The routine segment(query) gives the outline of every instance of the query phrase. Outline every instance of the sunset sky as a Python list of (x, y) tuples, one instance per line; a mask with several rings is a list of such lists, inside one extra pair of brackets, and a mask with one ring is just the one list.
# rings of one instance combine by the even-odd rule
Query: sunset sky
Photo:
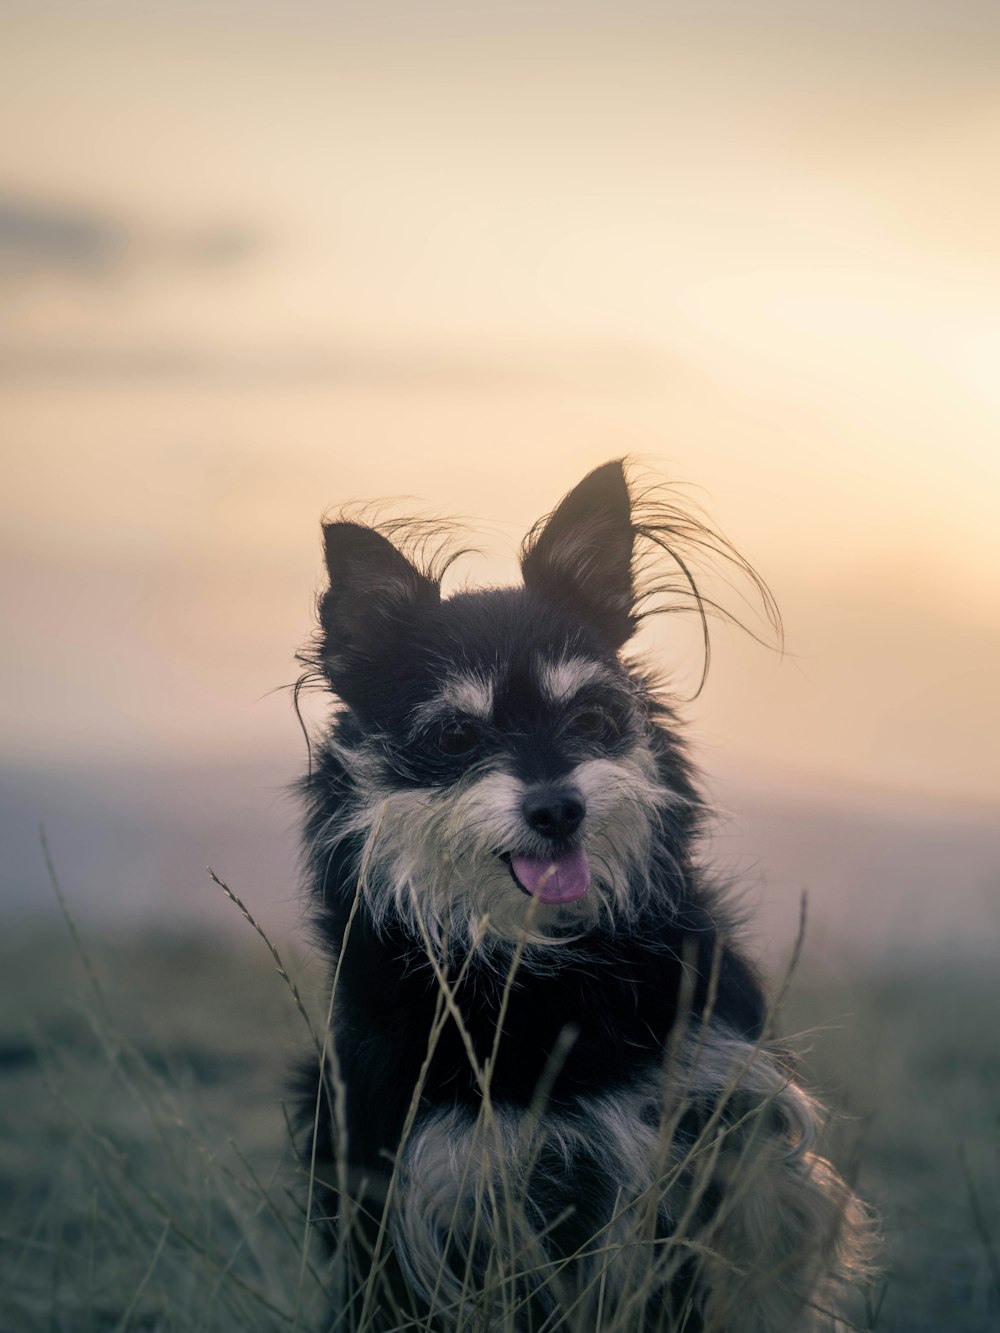
[[(318, 519), (346, 501), (387, 497), (464, 519), (484, 555), (460, 567), (470, 581), (507, 581), (523, 531), (594, 464), (630, 452), (653, 475), (682, 482), (769, 581), (786, 618), (786, 656), (720, 629), (708, 687), (693, 709), (707, 764), (786, 780), (998, 802), (1000, 783), (1000, 9), (990, 3), (779, 3), (321, 4), (305, 0), (150, 4), (8, 0), (0, 9), (0, 586), (6, 630), (0, 694), (0, 743), (16, 760), (111, 762), (297, 750), (287, 695), (267, 693), (292, 679), (319, 580)], [(646, 645), (686, 689), (697, 678), (696, 636), (668, 621)]]

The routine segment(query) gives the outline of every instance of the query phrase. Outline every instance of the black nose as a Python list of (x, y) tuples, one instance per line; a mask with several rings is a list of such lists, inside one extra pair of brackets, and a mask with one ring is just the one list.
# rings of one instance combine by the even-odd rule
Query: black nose
[(583, 799), (577, 791), (571, 788), (555, 788), (537, 792), (525, 797), (522, 808), (526, 822), (531, 829), (545, 837), (555, 840), (568, 838), (577, 830), (584, 817), (586, 809)]

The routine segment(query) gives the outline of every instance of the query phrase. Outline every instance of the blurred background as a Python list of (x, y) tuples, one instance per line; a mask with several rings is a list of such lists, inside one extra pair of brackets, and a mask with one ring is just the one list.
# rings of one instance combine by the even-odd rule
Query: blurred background
[[(460, 518), (481, 552), (458, 566), (452, 584), (511, 581), (519, 539), (590, 467), (627, 452), (652, 476), (681, 484), (771, 584), (788, 630), (785, 654), (719, 624), (706, 689), (684, 709), (719, 817), (710, 854), (747, 892), (754, 948), (774, 965), (787, 956), (807, 892), (809, 923), (797, 1017), (818, 1027), (820, 1080), (869, 1127), (868, 1188), (883, 1205), (897, 1272), (879, 1329), (986, 1329), (999, 1310), (997, 1145), (1000, 913), (1000, 11), (993, 3), (565, 0), (545, 4), (311, 0), (4, 0), (0, 8), (0, 594), (4, 629), (0, 689), (0, 919), (5, 975), (20, 982), (0, 1029), (0, 1068), (31, 1074), (40, 1048), (18, 1035), (30, 1021), (64, 1050), (92, 1050), (62, 1013), (72, 968), (50, 942), (62, 923), (39, 843), (39, 824), (84, 935), (102, 946), (145, 1059), (158, 1030), (198, 1088), (218, 1076), (223, 1119), (231, 1113), (230, 1064), (259, 1071), (258, 1103), (272, 1110), (286, 1039), (262, 1036), (263, 974), (235, 973), (234, 939), (258, 943), (204, 870), (212, 864), (290, 957), (306, 949), (298, 896), (295, 806), (286, 789), (307, 762), (289, 691), (321, 581), (319, 519), (349, 501), (391, 499), (399, 508)], [(50, 1207), (51, 1156), (12, 1148), (0, 1189), (36, 1246), (71, 1212), (62, 1193)], [(701, 672), (699, 628), (668, 617), (638, 643), (685, 697)], [(113, 1269), (134, 1243), (133, 1287), (109, 1295), (108, 1327), (129, 1328), (157, 1233), (131, 1227), (108, 1240)], [(53, 1294), (44, 1272), (20, 1327), (73, 1328), (82, 1297)], [(709, 576), (708, 587), (768, 639), (757, 612)], [(34, 1085), (6, 1099), (0, 1127), (16, 1125)], [(64, 1113), (49, 1108), (46, 1141), (67, 1142)]]
[[(461, 566), (460, 580), (509, 581), (518, 539), (591, 466), (629, 452), (657, 477), (682, 482), (771, 583), (788, 626), (785, 656), (720, 629), (707, 689), (690, 711), (695, 744), (723, 813), (716, 853), (754, 881), (779, 938), (793, 930), (800, 891), (810, 890), (816, 947), (997, 949), (1000, 872), (1000, 539), (1000, 230), (998, 14), (994, 5), (734, 3), (366, 4), (5, 0), (0, 81), (0, 380), (4, 653), (0, 693), (5, 911), (51, 911), (35, 827), (42, 820), (77, 903), (113, 922), (199, 912), (230, 919), (202, 872), (209, 860), (282, 932), (295, 925), (294, 814), (282, 791), (305, 761), (287, 690), (320, 583), (318, 520), (346, 501), (386, 498), (464, 520), (483, 555)], [(689, 693), (699, 672), (697, 633), (672, 621), (641, 645)]]

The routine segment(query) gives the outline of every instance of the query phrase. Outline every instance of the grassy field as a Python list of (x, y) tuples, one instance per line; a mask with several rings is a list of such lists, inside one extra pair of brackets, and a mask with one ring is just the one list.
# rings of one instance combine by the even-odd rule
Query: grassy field
[[(5, 985), (0, 1013), (0, 1327), (2, 1333), (213, 1332), (317, 1328), (325, 1281), (312, 1251), (304, 1263), (301, 1191), (281, 1102), (290, 1058), (308, 1047), (304, 1021), (266, 948), (248, 927), (245, 944), (184, 937), (88, 941), (84, 952), (66, 931), (5, 938), (0, 948)], [(831, 1130), (833, 1154), (882, 1215), (885, 1273), (862, 1325), (886, 1333), (959, 1333), (1000, 1328), (1000, 977), (951, 968), (823, 975), (808, 963), (808, 951), (784, 1007), (782, 1027), (797, 1036), (809, 1077), (841, 1112)], [(292, 969), (308, 997), (314, 969), (302, 958)]]

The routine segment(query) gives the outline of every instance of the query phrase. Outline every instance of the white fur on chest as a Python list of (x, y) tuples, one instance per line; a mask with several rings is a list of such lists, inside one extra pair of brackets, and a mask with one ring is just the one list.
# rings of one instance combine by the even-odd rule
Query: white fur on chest
[[(835, 1326), (805, 1304), (816, 1292), (840, 1247), (843, 1227), (856, 1227), (846, 1187), (811, 1147), (817, 1128), (817, 1106), (770, 1055), (715, 1028), (687, 1041), (672, 1063), (669, 1077), (649, 1072), (631, 1087), (581, 1098), (572, 1108), (549, 1108), (541, 1114), (505, 1105), (439, 1109), (420, 1118), (401, 1152), (390, 1224), (394, 1248), (409, 1280), (424, 1299), (458, 1319), (491, 1307), (498, 1328), (519, 1328), (518, 1314), (534, 1292), (571, 1317), (565, 1328), (589, 1328), (599, 1304), (648, 1300), (651, 1291), (667, 1294), (682, 1268), (698, 1267), (693, 1297), (711, 1328), (733, 1333), (810, 1333)], [(545, 1237), (564, 1217), (548, 1215), (538, 1201), (553, 1194), (573, 1207), (575, 1180), (593, 1190), (596, 1172), (609, 1202), (593, 1235), (575, 1256), (553, 1255)], [(699, 1109), (700, 1130), (680, 1134), (681, 1118), (693, 1105)]]

